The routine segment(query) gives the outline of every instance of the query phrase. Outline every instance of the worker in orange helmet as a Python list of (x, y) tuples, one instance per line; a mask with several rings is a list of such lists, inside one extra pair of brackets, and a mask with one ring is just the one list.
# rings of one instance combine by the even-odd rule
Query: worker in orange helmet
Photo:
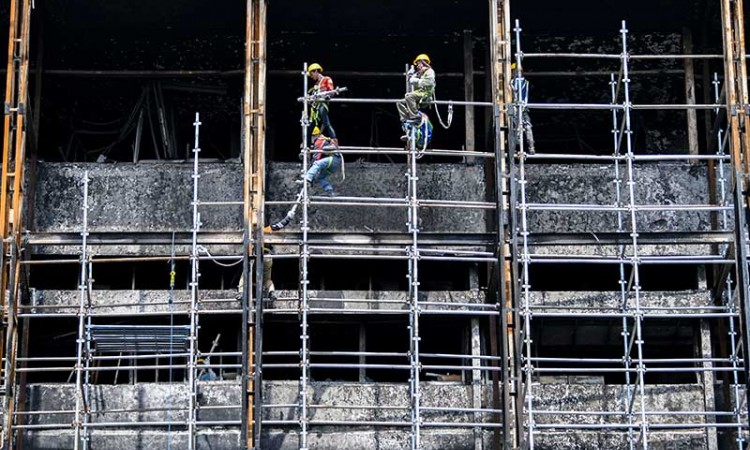
[[(326, 98), (319, 101), (312, 101), (309, 117), (314, 126), (319, 128), (325, 135), (329, 137), (334, 145), (338, 148), (338, 140), (334, 129), (332, 126), (329, 115), (329, 105)], [(323, 69), (321, 65), (317, 63), (312, 63), (307, 70), (307, 74), (315, 83), (313, 87), (309, 89), (308, 94), (312, 96), (318, 96), (327, 92), (331, 92), (331, 95), (335, 95), (332, 77), (323, 75)]]
[[(423, 103), (433, 98), (436, 84), (435, 79), (435, 72), (431, 66), (431, 61), (428, 55), (424, 54), (420, 54), (413, 61), (415, 68), (410, 71), (409, 85), (411, 86), (411, 91), (406, 94), (403, 101), (397, 102), (397, 107), (402, 123), (419, 123), (421, 120), (419, 110)], [(404, 141), (408, 139), (408, 133), (400, 138)]]

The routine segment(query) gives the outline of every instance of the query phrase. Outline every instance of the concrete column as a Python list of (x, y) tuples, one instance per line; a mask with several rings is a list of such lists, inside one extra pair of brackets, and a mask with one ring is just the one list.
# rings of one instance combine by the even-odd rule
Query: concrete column
[[(709, 371), (713, 368), (713, 363), (705, 361), (702, 365), (703, 370), (701, 379), (704, 396), (704, 409), (706, 413), (712, 412), (716, 412), (715, 387), (715, 377), (714, 372)], [(701, 358), (706, 359), (712, 358), (712, 346), (710, 326), (708, 320), (703, 319), (700, 324), (699, 337), (696, 341), (696, 346), (700, 346), (697, 352)], [(718, 450), (718, 437), (716, 428), (708, 428), (706, 431), (706, 440), (707, 450)], [(712, 415), (706, 415), (704, 420), (708, 423), (714, 423), (718, 422), (717, 417)]]
[[(472, 101), (474, 97), (473, 47), (472, 30), (464, 30), (464, 40), (463, 44), (464, 62), (464, 96), (466, 101)], [(475, 151), (475, 121), (474, 108), (471, 106), (466, 106), (465, 111), (465, 151)], [(472, 165), (475, 161), (475, 157), (466, 157), (465, 162)]]
[[(478, 358), (472, 358), (472, 407), (477, 409), (482, 407), (482, 393), (481, 360)], [(479, 318), (471, 318), (471, 354), (476, 357), (481, 355), (481, 339)], [(482, 428), (474, 428), (474, 446), (475, 450), (482, 450), (483, 446), (482, 433)], [(482, 420), (482, 414), (478, 413), (474, 413), (474, 421), (478, 423)]]

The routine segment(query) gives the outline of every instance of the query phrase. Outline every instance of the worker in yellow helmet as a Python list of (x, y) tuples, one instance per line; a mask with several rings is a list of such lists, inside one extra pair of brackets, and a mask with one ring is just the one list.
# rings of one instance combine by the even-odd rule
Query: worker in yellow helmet
[[(409, 73), (409, 84), (412, 90), (406, 94), (404, 100), (397, 103), (397, 107), (401, 121), (406, 124), (413, 123), (419, 123), (421, 120), (419, 110), (423, 102), (428, 101), (434, 96), (436, 82), (435, 81), (435, 73), (431, 66), (431, 61), (428, 55), (424, 54), (420, 54), (413, 61), (414, 68)], [(404, 141), (408, 139), (408, 133), (400, 138)]]
[(311, 165), (306, 174), (297, 182), (301, 184), (305, 182), (312, 184), (316, 180), (324, 190), (327, 196), (334, 197), (336, 196), (333, 185), (329, 182), (328, 177), (342, 170), (344, 162), (342, 154), (338, 151), (332, 139), (324, 135), (318, 127), (314, 127), (312, 134), (313, 140), (313, 160)]
[[(329, 104), (326, 100), (312, 101), (309, 117), (311, 122), (330, 138), (335, 146), (338, 147), (338, 140), (334, 128), (332, 127), (329, 115)], [(332, 77), (323, 75), (323, 69), (321, 65), (316, 62), (308, 66), (307, 72), (308, 76), (315, 82), (314, 86), (308, 90), (308, 95), (318, 96), (327, 92), (334, 96), (336, 92)]]

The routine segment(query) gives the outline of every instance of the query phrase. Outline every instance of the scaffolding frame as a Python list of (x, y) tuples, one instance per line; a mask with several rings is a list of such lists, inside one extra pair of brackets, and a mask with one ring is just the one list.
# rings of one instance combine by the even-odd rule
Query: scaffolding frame
[[(583, 104), (543, 104), (525, 103), (518, 95), (512, 105), (519, 117), (525, 109), (612, 111), (613, 152), (611, 156), (551, 154), (535, 155), (526, 153), (522, 122), (518, 120), (514, 129), (520, 152), (508, 156), (514, 175), (512, 215), (520, 225), (513, 241), (521, 262), (517, 300), (522, 318), (523, 351), (519, 355), (524, 372), (522, 389), (525, 405), (524, 448), (534, 449), (537, 436), (556, 430), (604, 430), (626, 432), (629, 448), (649, 448), (650, 431), (670, 429), (700, 429), (715, 443), (718, 429), (734, 430), (737, 448), (743, 448), (748, 425), (747, 411), (742, 411), (741, 404), (747, 405), (747, 397), (740, 391), (739, 381), (747, 366), (740, 362), (736, 328), (746, 329), (747, 322), (738, 312), (746, 310), (747, 282), (739, 282), (737, 289), (733, 287), (731, 271), (716, 288), (721, 302), (715, 306), (650, 307), (643, 304), (640, 269), (650, 264), (705, 264), (728, 268), (735, 267), (741, 278), (747, 261), (743, 253), (747, 246), (743, 199), (738, 195), (732, 205), (728, 202), (724, 163), (731, 159), (725, 152), (727, 140), (719, 127), (716, 155), (636, 155), (632, 138), (630, 113), (635, 109), (680, 110), (712, 109), (718, 115), (720, 104), (718, 75), (714, 76), (714, 104), (632, 105), (630, 98), (630, 61), (636, 58), (629, 53), (627, 44), (628, 30), (624, 20), (620, 31), (621, 51), (620, 55), (524, 53), (521, 48), (521, 29), (517, 20), (515, 30), (516, 63), (520, 68), (526, 58), (601, 58), (619, 61), (619, 71), (610, 75), (611, 105)], [(532, 299), (532, 281), (528, 270), (532, 265), (547, 263), (594, 264), (617, 264), (619, 268), (620, 310), (612, 307), (538, 305)], [(629, 235), (630, 241), (622, 240), (617, 244), (617, 256), (568, 254), (561, 252), (549, 255), (531, 250), (546, 244), (530, 240), (535, 231), (529, 225), (528, 214), (541, 211), (580, 211), (616, 214), (617, 234)], [(536, 160), (612, 162), (615, 205), (528, 202), (528, 187), (534, 180), (527, 175), (527, 164)], [(644, 205), (637, 202), (636, 164), (672, 160), (706, 160), (718, 163), (718, 174), (714, 178), (720, 195), (717, 203), (685, 205)], [(648, 255), (642, 247), (638, 225), (639, 214), (660, 211), (719, 213), (722, 220), (717, 231), (724, 233), (735, 232), (735, 237), (715, 247), (711, 254)], [(623, 349), (623, 358), (536, 357), (532, 339), (535, 322), (545, 318), (579, 318), (621, 320)], [(645, 358), (644, 353), (644, 330), (649, 319), (674, 319), (727, 320), (729, 356), (721, 358)], [(535, 406), (541, 401), (533, 395), (541, 374), (595, 374), (620, 373), (625, 379), (621, 412), (548, 410)], [(651, 373), (693, 372), (702, 378), (705, 390), (715, 375), (731, 374), (732, 394), (724, 411), (703, 410), (669, 411), (651, 410), (645, 375), (647, 371)], [(671, 424), (658, 421), (671, 416), (698, 417), (698, 420)], [(730, 143), (734, 171), (741, 170), (737, 148)], [(748, 104), (727, 99), (727, 111), (740, 109)], [(735, 226), (729, 226), (729, 212), (734, 212)], [(744, 67), (744, 57), (729, 59)], [(656, 59), (661, 55), (641, 55), (639, 59)], [(700, 59), (703, 55), (682, 55), (688, 59)], [(732, 74), (726, 73), (727, 84), (732, 83)], [(615, 421), (600, 422), (609, 417), (616, 417)], [(732, 183), (736, 193), (740, 183)], [(669, 59), (678, 55), (662, 55)]]
[[(417, 153), (413, 147), (407, 150), (358, 147), (342, 147), (342, 153), (361, 154), (367, 153), (404, 155), (408, 158), (408, 193), (404, 199), (382, 199), (342, 198), (331, 200), (310, 196), (305, 185), (303, 189), (303, 220), (302, 237), (299, 254), (267, 256), (273, 258), (299, 258), (301, 266), (300, 297), (301, 309), (263, 311), (262, 299), (263, 243), (263, 177), (265, 65), (265, 1), (248, 0), (248, 30), (246, 64), (246, 86), (243, 113), (245, 176), (243, 264), (246, 284), (241, 307), (246, 334), (243, 338), (243, 352), (210, 353), (206, 355), (241, 357), (241, 364), (217, 364), (210, 367), (222, 367), (243, 368), (243, 386), (247, 386), (241, 405), (223, 406), (219, 408), (242, 410), (242, 419), (237, 421), (198, 421), (195, 415), (195, 395), (197, 387), (194, 373), (196, 352), (194, 347), (187, 353), (172, 355), (190, 358), (189, 369), (191, 377), (190, 417), (187, 426), (190, 431), (192, 449), (194, 445), (195, 431), (198, 426), (223, 425), (240, 426), (247, 448), (260, 446), (261, 424), (284, 426), (298, 425), (302, 431), (300, 435), (307, 449), (307, 436), (310, 427), (331, 425), (350, 426), (376, 426), (409, 428), (412, 448), (420, 448), (422, 427), (441, 427), (480, 428), (494, 431), (502, 428), (505, 448), (516, 448), (524, 445), (526, 438), (533, 449), (535, 430), (554, 430), (561, 425), (535, 424), (534, 416), (588, 414), (593, 416), (624, 415), (628, 423), (622, 424), (570, 425), (570, 429), (609, 429), (626, 430), (632, 443), (647, 447), (649, 430), (677, 428), (735, 428), (738, 438), (738, 445), (742, 446), (742, 435), (747, 426), (747, 415), (737, 406), (733, 411), (715, 412), (680, 412), (687, 416), (709, 416), (717, 419), (713, 422), (680, 424), (674, 427), (664, 424), (649, 423), (649, 417), (665, 413), (646, 409), (643, 377), (646, 370), (653, 371), (665, 370), (655, 366), (662, 361), (642, 357), (643, 325), (650, 318), (715, 318), (727, 321), (731, 346), (729, 358), (691, 358), (678, 361), (682, 366), (671, 367), (669, 371), (682, 371), (715, 373), (728, 372), (733, 378), (734, 399), (740, 398), (739, 374), (747, 365), (747, 352), (742, 352), (745, 361), (741, 364), (738, 356), (741, 348), (747, 348), (748, 343), (747, 272), (746, 224), (742, 222), (747, 200), (743, 185), (747, 183), (748, 169), (741, 170), (742, 163), (747, 164), (747, 119), (747, 114), (740, 113), (748, 106), (747, 95), (741, 2), (722, 1), (723, 11), (734, 27), (724, 36), (729, 40), (725, 62), (734, 68), (735, 76), (726, 75), (728, 92), (734, 85), (735, 95), (727, 94), (726, 105), (720, 105), (721, 101), (717, 93), (714, 104), (694, 105), (632, 105), (627, 97), (629, 90), (629, 61), (634, 59), (671, 58), (715, 59), (716, 55), (628, 55), (625, 25), (621, 31), (623, 48), (622, 54), (605, 55), (516, 53), (518, 58), (555, 57), (607, 58), (621, 62), (624, 74), (616, 79), (611, 75), (612, 103), (605, 105), (583, 104), (511, 104), (509, 91), (510, 69), (510, 38), (507, 0), (491, 0), (492, 44), (494, 102), (452, 101), (437, 102), (446, 105), (493, 107), (496, 141), (495, 152), (461, 152), (454, 150), (430, 150), (423, 153), (444, 156), (479, 156), (487, 158), (494, 156), (494, 167), (496, 203), (490, 202), (462, 203), (450, 201), (431, 201), (417, 198)], [(556, 263), (560, 262), (616, 264), (620, 270), (620, 296), (623, 307), (618, 311), (602, 312), (586, 306), (585, 311), (574, 313), (580, 317), (612, 318), (622, 321), (624, 358), (595, 361), (602, 364), (623, 365), (616, 368), (602, 368), (599, 372), (620, 371), (627, 377), (633, 376), (637, 379), (632, 390), (630, 381), (624, 396), (626, 405), (635, 405), (640, 398), (640, 412), (635, 414), (628, 408), (626, 412), (578, 411), (551, 411), (534, 409), (532, 394), (534, 373), (552, 373), (556, 370), (575, 371), (573, 367), (537, 367), (538, 363), (580, 363), (569, 359), (546, 359), (533, 356), (531, 349), (531, 319), (547, 317), (571, 317), (571, 311), (534, 309), (530, 299), (529, 265), (533, 263)], [(660, 160), (684, 160), (710, 159), (719, 162), (719, 183), (722, 194), (720, 205), (686, 205), (675, 207), (685, 211), (702, 211), (722, 214), (723, 219), (722, 232), (734, 230), (737, 234), (726, 246), (737, 248), (737, 255), (717, 254), (708, 259), (700, 255), (689, 255), (684, 258), (650, 259), (639, 252), (642, 242), (635, 218), (639, 212), (649, 211), (664, 205), (637, 205), (633, 191), (635, 187), (634, 174), (636, 163)], [(397, 369), (410, 372), (410, 403), (408, 407), (409, 421), (327, 421), (310, 419), (310, 411), (324, 408), (359, 409), (384, 407), (368, 405), (353, 407), (310, 404), (307, 392), (310, 368), (339, 368)], [(409, 297), (403, 304), (407, 309), (361, 310), (311, 307), (315, 300), (309, 297), (307, 268), (310, 261), (318, 258), (345, 258), (390, 259), (407, 261), (409, 269)], [(506, 129), (508, 122), (506, 107), (557, 110), (600, 110), (613, 115), (614, 156), (585, 157), (581, 155), (525, 154), (521, 137), (521, 158), (517, 159), (505, 149)], [(308, 316), (316, 314), (347, 313), (359, 314), (407, 314), (410, 322), (410, 349), (408, 353), (392, 353), (387, 356), (405, 357), (410, 363), (396, 366), (389, 364), (327, 364), (310, 362), (312, 357), (329, 355), (342, 356), (341, 352), (316, 352), (309, 349)], [(629, 117), (631, 111), (651, 109), (692, 110), (716, 110), (720, 106), (732, 112), (728, 131), (719, 130), (717, 155), (633, 155)], [(555, 257), (533, 254), (528, 248), (538, 245), (529, 233), (525, 217), (527, 212), (549, 210), (569, 210), (583, 208), (617, 214), (618, 222), (618, 234), (629, 234), (632, 239), (629, 246), (620, 242), (615, 244), (621, 256), (608, 258), (592, 255), (588, 258), (577, 255), (562, 255)], [(740, 289), (734, 290), (731, 273), (726, 279), (721, 289), (722, 304), (713, 308), (692, 308), (676, 314), (669, 311), (657, 312), (641, 305), (638, 271), (643, 264), (677, 263), (691, 264), (704, 263), (724, 267), (736, 262)], [(526, 202), (525, 187), (527, 182), (525, 168), (526, 161), (543, 161), (549, 159), (562, 159), (612, 162), (615, 167), (617, 204), (613, 206), (571, 204), (551, 206)], [(379, 248), (354, 245), (346, 246), (314, 245), (309, 227), (308, 208), (312, 206), (342, 206), (362, 204), (403, 208), (409, 217), (407, 230), (412, 242), (405, 248)], [(429, 303), (419, 300), (418, 262), (427, 260), (496, 263), (496, 286), (492, 287), (495, 304), (486, 305), (466, 304), (448, 304), (462, 310), (442, 310)], [(492, 251), (478, 250), (450, 251), (448, 257), (439, 253), (443, 250), (427, 248), (423, 245), (418, 224), (419, 207), (469, 208), (487, 210), (496, 216), (498, 238)], [(420, 403), (420, 370), (478, 370), (474, 360), (488, 361), (488, 366), (481, 366), (481, 372), (494, 377), (498, 372), (502, 373), (503, 408), (446, 408), (426, 407)], [(482, 356), (471, 354), (430, 354), (419, 351), (419, 317), (424, 314), (481, 316), (486, 315), (498, 318), (500, 326), (489, 338), (500, 340), (502, 356)], [(299, 363), (262, 364), (262, 356), (284, 356), (279, 352), (262, 352), (262, 323), (264, 314), (284, 314), (301, 312), (305, 326), (301, 325), (301, 350)], [(261, 396), (262, 367), (302, 367), (303, 375), (300, 379), (300, 402), (292, 405), (264, 405)], [(191, 330), (196, 331), (199, 316), (211, 312), (199, 310), (198, 303), (197, 267), (201, 260), (225, 258), (201, 256), (198, 251), (197, 236), (200, 221), (197, 206), (216, 203), (199, 201), (196, 194), (192, 202), (194, 214), (191, 253), (188, 257), (192, 266), (191, 299), (187, 313), (191, 321)], [(90, 292), (90, 277), (93, 258), (86, 258), (86, 218), (82, 235), (82, 258), (69, 262), (81, 264), (80, 302), (77, 310), (67, 314), (89, 323), (96, 316), (94, 307), (85, 298), (84, 292)], [(91, 429), (123, 426), (122, 422), (88, 422), (92, 411), (86, 408), (86, 393), (82, 388), (75, 411), (65, 411), (74, 416), (75, 433), (81, 435), (85, 449), (85, 438)], [(84, 347), (78, 342), (79, 350), (75, 360), (76, 376), (84, 377), (84, 386), (88, 385), (88, 373), (104, 368), (90, 367), (90, 361), (103, 360), (108, 357), (90, 356), (89, 339), (84, 331)], [(727, 225), (728, 212), (733, 208), (725, 197), (725, 182), (723, 164), (731, 158), (723, 153), (725, 140), (732, 150), (733, 182), (730, 189), (733, 197), (735, 227), (731, 228)], [(422, 413), (426, 411), (452, 411), (473, 414), (474, 422), (423, 422)], [(10, 440), (14, 429), (22, 430), (67, 428), (71, 423), (13, 425), (14, 417), (44, 413), (50, 411), (35, 411), (20, 414), (8, 414), (9, 425), (6, 429), (6, 439)], [(261, 409), (288, 408), (300, 408), (300, 420), (262, 420)], [(441, 364), (424, 364), (421, 360), (430, 358), (451, 358), (472, 362), (451, 365)], [(620, 163), (625, 163), (627, 175), (628, 200), (624, 203), (621, 190)], [(0, 346), (14, 349), (6, 355), (13, 358), (14, 362), (6, 364), (6, 374), (30, 370), (15, 369), (15, 361), (29, 361), (33, 359), (16, 358), (14, 347)], [(184, 426), (184, 421), (161, 421), (141, 422), (130, 426)], [(4, 253), (18, 272), (21, 262), (16, 263), (20, 244)], [(165, 365), (143, 366), (121, 366), (122, 371), (130, 367), (150, 369), (184, 367), (171, 362)], [(387, 355), (383, 353), (361, 352), (348, 352), (346, 356), (370, 358)], [(354, 102), (394, 103), (396, 99), (347, 99)], [(632, 266), (635, 281), (631, 284), (626, 278), (625, 269)], [(309, 168), (309, 158), (314, 152), (307, 150), (304, 154), (303, 170)], [(16, 317), (44, 317), (44, 313), (16, 313)], [(507, 231), (514, 230), (517, 222), (523, 226), (520, 238)], [(195, 162), (195, 182), (197, 187), (198, 144), (196, 135)], [(4, 234), (5, 244), (12, 245), (9, 239), (21, 236), (17, 231), (13, 236)], [(492, 417), (485, 423), (475, 418), (484, 413)], [(633, 309), (630, 308), (628, 294), (632, 288), (634, 294)], [(523, 414), (523, 399), (528, 400), (529, 414)], [(620, 88), (626, 97), (619, 105), (617, 93)], [(620, 155), (621, 139), (625, 140), (627, 152)], [(718, 417), (728, 417), (733, 420), (729, 423), (718, 423)], [(736, 340), (735, 333), (744, 332), (741, 344)], [(305, 119), (303, 114), (303, 140), (307, 139)], [(507, 182), (519, 175), (521, 183)], [(625, 229), (626, 217), (630, 218), (630, 230)], [(634, 346), (638, 355), (634, 358), (629, 355)], [(506, 241), (515, 249), (507, 253)], [(627, 247), (633, 248), (633, 253), (624, 255)], [(6, 224), (20, 224), (20, 221), (7, 220)], [(56, 317), (64, 315), (58, 311), (49, 314)], [(690, 364), (701, 364), (703, 368), (690, 367)], [(721, 363), (729, 363), (729, 367), (717, 367)], [(71, 366), (57, 368), (68, 372)], [(14, 208), (12, 212), (20, 214), (20, 208)], [(236, 256), (226, 256), (228, 260), (236, 260)], [(160, 410), (177, 410), (180, 408), (164, 408)], [(334, 299), (342, 301), (352, 301), (352, 299)], [(304, 99), (305, 114), (308, 105)], [(139, 258), (121, 258), (135, 261)], [(21, 108), (14, 113), (23, 114)], [(509, 208), (511, 217), (506, 217)], [(193, 336), (192, 345), (198, 336)], [(516, 308), (523, 303), (524, 308)]]

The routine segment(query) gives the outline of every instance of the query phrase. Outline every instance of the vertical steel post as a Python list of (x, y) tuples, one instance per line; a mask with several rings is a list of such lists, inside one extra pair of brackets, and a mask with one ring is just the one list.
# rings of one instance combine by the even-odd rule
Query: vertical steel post
[[(623, 402), (628, 423), (628, 438), (629, 448), (633, 450), (635, 443), (632, 412), (628, 406), (632, 403), (634, 392), (631, 377), (631, 365), (632, 361), (629, 355), (629, 343), (631, 334), (627, 317), (623, 316), (622, 321), (623, 359), (625, 381)], [(628, 311), (628, 282), (626, 277), (625, 262), (620, 262), (619, 267), (620, 302), (623, 314)], [(612, 114), (613, 156), (621, 156), (620, 146), (621, 140), (620, 127), (618, 117), (618, 109), (613, 107)], [(622, 183), (619, 160), (615, 158), (614, 165), (615, 205), (619, 208), (623, 207), (622, 194)], [(616, 80), (615, 75), (610, 74), (611, 103), (614, 107), (618, 102), (620, 79)], [(624, 232), (623, 212), (618, 209), (617, 214), (617, 233)], [(626, 249), (625, 245), (620, 245), (618, 249), (621, 256), (624, 256)]]
[(300, 434), (299, 438), (300, 450), (308, 450), (308, 405), (307, 391), (309, 380), (309, 326), (308, 322), (309, 302), (309, 294), (308, 290), (309, 280), (308, 266), (309, 262), (309, 246), (308, 242), (309, 236), (309, 183), (304, 181), (309, 166), (310, 150), (309, 152), (308, 131), (309, 124), (308, 113), (310, 105), (308, 98), (308, 79), (307, 74), (308, 63), (303, 64), (303, 110), (301, 122), (303, 150), (302, 185), (302, 219), (301, 226), (302, 238), (300, 254), (300, 295), (301, 311), (300, 334), (301, 343), (300, 354), (301, 359), (300, 366), (301, 371), (300, 380), (299, 399), (300, 403), (299, 408)]
[(193, 154), (194, 156), (192, 177), (193, 181), (192, 214), (193, 219), (190, 261), (191, 261), (190, 302), (190, 331), (188, 365), (188, 378), (189, 394), (187, 424), (188, 428), (188, 450), (194, 450), (196, 445), (196, 428), (197, 386), (196, 371), (198, 344), (198, 314), (199, 302), (198, 298), (199, 270), (199, 258), (198, 235), (201, 225), (200, 214), (198, 210), (199, 203), (198, 196), (199, 181), (200, 177), (199, 170), (199, 131), (201, 123), (199, 115), (196, 111), (194, 125), (195, 130)]
[[(621, 57), (623, 80), (623, 93), (624, 97), (623, 110), (623, 118), (625, 122), (624, 132), (626, 145), (627, 185), (629, 197), (628, 206), (630, 213), (630, 232), (633, 255), (631, 259), (634, 301), (634, 341), (637, 351), (636, 365), (637, 377), (637, 387), (640, 397), (640, 439), (643, 450), (648, 450), (648, 421), (646, 413), (645, 376), (646, 367), (643, 358), (643, 312), (641, 308), (640, 288), (640, 268), (635, 190), (635, 179), (634, 156), (632, 137), (631, 117), (632, 105), (630, 99), (629, 57), (627, 42), (627, 36), (628, 32), (626, 22), (622, 20), (621, 37), (622, 50)], [(627, 406), (631, 410), (634, 406), (633, 402)], [(629, 357), (629, 352), (625, 357)]]
[(87, 389), (89, 379), (87, 370), (88, 362), (84, 369), (84, 360), (89, 361), (90, 342), (87, 321), (90, 320), (87, 302), (89, 285), (88, 240), (89, 181), (88, 171), (84, 171), (83, 181), (82, 218), (80, 271), (78, 289), (79, 290), (78, 325), (76, 344), (77, 351), (75, 371), (76, 375), (76, 406), (74, 424), (74, 449), (88, 449), (89, 438), (87, 426), (90, 406)]

